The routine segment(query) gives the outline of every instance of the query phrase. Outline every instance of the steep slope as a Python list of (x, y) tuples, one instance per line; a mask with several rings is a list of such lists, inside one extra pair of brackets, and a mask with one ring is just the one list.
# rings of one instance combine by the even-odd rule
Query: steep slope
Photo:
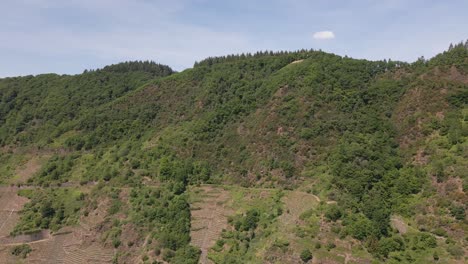
[[(468, 49), (462, 43), (428, 61), (421, 60), (411, 64), (401, 62), (357, 60), (317, 51), (271, 52), (212, 58), (196, 63), (194, 68), (175, 74), (165, 66), (141, 63), (126, 63), (75, 76), (44, 75), (35, 77), (9, 78), (0, 81), (0, 138), (2, 145), (0, 172), (4, 183), (13, 182), (15, 168), (27, 162), (29, 152), (49, 154), (50, 160), (26, 183), (33, 186), (58, 186), (76, 188), (81, 184), (93, 190), (82, 197), (84, 204), (80, 209), (66, 215), (66, 219), (78, 219), (74, 215), (99, 216), (100, 230), (93, 230), (104, 246), (119, 248), (116, 261), (167, 261), (177, 263), (196, 263), (200, 252), (190, 244), (191, 213), (186, 187), (203, 183), (225, 185), (236, 211), (228, 220), (228, 225), (211, 252), (204, 248), (203, 259), (226, 263), (297, 261), (310, 250), (318, 261), (347, 263), (352, 261), (423, 262), (439, 260), (446, 262), (462, 262), (466, 247), (467, 136)], [(15, 232), (27, 232), (37, 229), (58, 229), (84, 220), (66, 222), (58, 212), (69, 204), (50, 202), (46, 221), (41, 221), (39, 202), (35, 200), (32, 212), (25, 211)], [(323, 202), (292, 211), (291, 197), (316, 197)], [(284, 234), (284, 219), (293, 219), (297, 227)], [(263, 187), (275, 191), (266, 201), (260, 199)], [(281, 189), (291, 189), (300, 191), (283, 194)], [(99, 203), (107, 209), (98, 212)]]

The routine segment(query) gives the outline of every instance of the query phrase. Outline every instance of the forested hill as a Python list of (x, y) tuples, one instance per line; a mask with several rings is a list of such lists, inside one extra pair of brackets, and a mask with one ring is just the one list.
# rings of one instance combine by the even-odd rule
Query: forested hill
[(82, 115), (117, 99), (138, 88), (147, 82), (156, 78), (168, 76), (174, 72), (170, 67), (146, 61), (147, 62), (126, 62), (109, 66), (96, 70), (86, 71), (82, 74), (70, 76), (66, 75), (47, 74), (35, 76), (17, 77), (0, 79), (0, 144), (5, 145), (17, 144), (24, 145), (32, 144), (37, 145), (47, 145), (50, 139), (70, 130)]
[[(421, 59), (413, 63), (359, 60), (318, 51), (304, 50), (293, 52), (265, 52), (209, 58), (178, 74), (168, 67), (151, 62), (126, 62), (72, 76), (51, 74), (0, 79), (0, 183), (13, 184), (17, 167), (32, 155), (47, 154), (43, 166), (24, 183), (31, 186), (57, 186), (64, 183), (84, 185), (97, 182), (96, 191), (85, 196), (83, 205), (70, 214), (69, 218), (88, 212), (99, 199), (118, 199), (120, 189), (131, 188), (127, 203), (116, 205), (103, 228), (103, 243), (110, 243), (124, 253), (115, 257), (125, 260), (134, 253), (131, 245), (120, 243), (123, 223), (130, 222), (138, 236), (132, 243), (140, 245), (151, 236), (159, 252), (151, 259), (176, 263), (197, 263), (200, 252), (190, 244), (190, 214), (187, 193), (191, 186), (210, 184), (282, 190), (302, 190), (328, 201), (300, 219), (306, 224), (317, 214), (334, 228), (326, 241), (352, 239), (371, 260), (394, 263), (433, 261), (462, 262), (466, 253), (468, 165), (467, 117), (468, 111), (468, 42), (456, 45), (429, 60)], [(212, 260), (222, 263), (268, 262), (259, 241), (271, 241), (274, 255), (300, 254), (291, 246), (282, 252), (281, 230), (271, 231), (277, 220), (290, 211), (287, 207), (280, 211), (261, 212), (232, 217), (232, 230), (211, 254)], [(45, 223), (36, 220), (38, 208), (31, 206), (14, 231), (18, 233), (39, 229), (58, 229), (71, 223), (53, 213)], [(297, 233), (304, 261), (308, 251), (327, 252), (318, 246), (308, 246), (326, 231), (316, 231), (312, 225)], [(415, 232), (403, 232), (391, 224), (395, 216)], [(333, 243), (328, 241), (327, 250), (333, 255)], [(47, 196), (40, 197), (51, 200), (51, 207), (60, 206)], [(156, 249), (145, 247), (142, 254)]]

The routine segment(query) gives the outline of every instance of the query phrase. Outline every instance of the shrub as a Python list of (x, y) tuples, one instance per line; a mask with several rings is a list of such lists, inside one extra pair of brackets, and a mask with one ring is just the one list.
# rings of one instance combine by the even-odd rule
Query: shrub
[(290, 245), (289, 241), (282, 239), (276, 239), (273, 244), (273, 246), (283, 249), (286, 249)]
[(312, 258), (312, 254), (309, 249), (305, 249), (301, 252), (300, 256), (301, 260), (306, 263), (307, 262), (311, 260)]
[(118, 248), (119, 247), (121, 243), (120, 239), (116, 238), (115, 237), (112, 241), (112, 246), (113, 244), (114, 248)]
[(170, 262), (170, 261), (175, 255), (174, 251), (169, 249), (164, 249), (162, 253), (162, 257), (164, 261)]
[(405, 244), (402, 238), (400, 237), (392, 237), (390, 238), (382, 238), (378, 243), (376, 251), (377, 254), (382, 257), (388, 257), (389, 253), (392, 252), (397, 251), (401, 251), (405, 249)]
[(196, 248), (192, 246), (184, 246), (186, 247), (180, 249), (176, 251), (173, 260), (172, 258), (172, 263), (179, 264), (196, 264), (199, 262), (199, 258), (201, 253), (200, 249)]
[(464, 255), (464, 251), (463, 248), (457, 245), (449, 245), (447, 248), (447, 252), (451, 254), (453, 256), (457, 258), (459, 258), (463, 256)]
[(21, 244), (23, 245), (18, 245), (12, 248), (11, 253), (13, 255), (18, 256), (22, 258), (26, 258), (28, 254), (32, 251), (31, 247), (27, 244)]
[(450, 212), (455, 219), (460, 220), (460, 221), (465, 219), (465, 210), (463, 206), (452, 205), (450, 208)]
[(326, 246), (326, 249), (329, 251), (337, 246), (332, 242), (328, 242)]
[(433, 230), (432, 234), (433, 233), (438, 236), (440, 236), (447, 237), (448, 233), (447, 235), (447, 231), (442, 228), (438, 227), (440, 228), (435, 228), (437, 229)]

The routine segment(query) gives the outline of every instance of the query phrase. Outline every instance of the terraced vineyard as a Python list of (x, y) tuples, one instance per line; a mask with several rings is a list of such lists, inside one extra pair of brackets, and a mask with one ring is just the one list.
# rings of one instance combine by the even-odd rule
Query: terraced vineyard
[(0, 187), (0, 239), (8, 236), (13, 229), (15, 225), (19, 218), (19, 212), (27, 201), (27, 199), (19, 196), (18, 197), (17, 192), (18, 188), (14, 187)]
[(65, 251), (65, 255), (63, 261), (64, 264), (80, 264), (91, 263), (95, 264), (104, 263), (109, 263), (112, 261), (114, 254), (112, 250), (106, 249), (97, 245), (89, 246), (85, 248), (80, 248), (79, 245), (74, 245), (70, 246), (64, 246)]
[[(114, 250), (102, 247), (99, 243), (94, 241), (95, 234), (91, 234), (90, 230), (95, 228), (97, 223), (101, 223), (103, 218), (93, 214), (89, 217), (83, 219), (83, 226), (71, 227), (64, 228), (52, 234), (49, 230), (43, 230), (35, 233), (12, 236), (10, 235), (19, 220), (19, 214), (28, 199), (17, 195), (20, 188), (1, 186), (0, 191), (0, 264), (17, 263), (25, 263), (44, 264), (55, 263), (59, 264), (98, 263), (111, 263), (114, 255)], [(12, 248), (23, 244), (27, 244), (31, 247), (32, 251), (22, 262), (10, 253)], [(34, 187), (26, 187), (30, 189)]]
[(220, 187), (208, 186), (204, 186), (199, 188), (195, 188), (194, 192), (197, 193), (198, 200), (192, 203), (191, 208), (191, 215), (192, 219), (191, 228), (191, 243), (202, 250), (200, 259), (200, 263), (211, 263), (207, 257), (208, 250), (212, 247), (220, 236), (223, 229), (227, 227), (227, 216), (231, 214), (233, 211), (226, 207), (226, 204), (230, 198), (229, 192)]

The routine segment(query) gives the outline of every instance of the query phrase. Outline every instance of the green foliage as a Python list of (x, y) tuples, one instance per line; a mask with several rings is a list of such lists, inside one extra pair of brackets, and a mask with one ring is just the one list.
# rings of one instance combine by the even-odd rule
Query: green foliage
[(455, 45), (451, 45), (451, 47), (446, 51), (442, 53), (437, 55), (429, 61), (429, 66), (444, 66), (453, 65), (462, 69), (466, 73), (468, 69), (468, 65), (466, 59), (468, 55), (468, 49), (465, 43), (462, 42)]
[(447, 249), (448, 253), (458, 259), (464, 256), (464, 252), (463, 248), (457, 245), (452, 245), (452, 244), (447, 247)]
[[(263, 242), (270, 239), (270, 235), (275, 226), (274, 224), (278, 216), (278, 210), (282, 205), (281, 199), (282, 195), (282, 191), (272, 191), (269, 196), (260, 195), (264, 191), (252, 192), (248, 189), (240, 188), (234, 188), (230, 191), (234, 199), (234, 206), (239, 206), (244, 212), (228, 217), (228, 222), (230, 226), (224, 230), (214, 248), (209, 253), (209, 258), (216, 263), (256, 263), (261, 261), (255, 250), (256, 246)], [(287, 249), (290, 243), (286, 239), (276, 238), (272, 246), (277, 248), (282, 251)], [(246, 198), (247, 194), (252, 195), (255, 199)]]
[(334, 221), (336, 221), (342, 217), (342, 213), (341, 208), (340, 208), (336, 205), (332, 205), (328, 207), (325, 213), (325, 217), (329, 220)]
[(389, 253), (397, 251), (401, 251), (405, 250), (405, 243), (402, 237), (386, 237), (386, 238), (382, 238), (378, 243), (376, 251), (377, 255), (386, 258), (388, 257)]
[[(4, 182), (13, 177), (18, 164), (24, 164), (22, 151), (34, 149), (37, 153), (56, 153), (27, 184), (42, 185), (44, 190), (21, 191), (32, 199), (25, 209), (15, 233), (28, 232), (44, 228), (56, 229), (76, 222), (78, 212), (87, 199), (80, 193), (67, 194), (47, 186), (72, 183), (102, 182), (98, 186), (132, 188), (129, 205), (121, 201), (118, 191), (110, 191), (110, 218), (125, 212), (141, 233), (148, 233), (157, 243), (165, 260), (177, 263), (195, 263), (200, 253), (190, 246), (190, 212), (186, 193), (187, 185), (218, 182), (275, 187), (297, 188), (304, 181), (327, 186), (321, 192), (338, 203), (326, 207), (325, 218), (335, 222), (333, 230), (343, 236), (349, 235), (362, 241), (370, 252), (383, 259), (415, 260), (419, 251), (428, 252), (436, 245), (430, 235), (415, 235), (402, 244), (389, 227), (390, 215), (395, 212), (408, 216), (416, 215), (414, 197), (436, 197), (428, 182), (433, 175), (441, 185), (453, 178), (460, 178), (466, 187), (466, 112), (466, 86), (462, 78), (468, 71), (466, 45), (457, 45), (430, 60), (421, 59), (411, 65), (399, 62), (357, 60), (313, 50), (290, 52), (264, 52), (209, 58), (196, 64), (194, 68), (175, 74), (169, 67), (151, 62), (127, 62), (73, 76), (45, 75), (0, 79), (0, 173)], [(253, 261), (252, 245), (267, 234), (282, 211), (276, 200), (268, 209), (249, 207), (231, 218), (232, 230), (223, 231), (223, 243), (213, 255), (218, 262), (230, 263)], [(462, 199), (447, 202), (441, 199), (436, 212), (449, 212), (460, 225), (464, 224), (465, 208), (460, 206)], [(121, 228), (116, 224), (105, 237), (105, 242), (121, 249)], [(421, 162), (413, 162), (414, 153), (420, 150), (427, 154)], [(301, 220), (310, 221), (313, 211), (301, 215)], [(305, 238), (308, 233), (297, 231)]]
[(114, 226), (103, 235), (103, 239), (105, 242), (109, 242), (114, 248), (118, 248), (121, 244), (120, 235), (121, 237), (122, 229), (118, 226)]
[(15, 256), (18, 256), (24, 259), (25, 258), (26, 258), (29, 253), (32, 252), (32, 248), (27, 244), (22, 244), (20, 245), (14, 246), (11, 250), (11, 254)]
[(254, 209), (252, 209), (247, 211), (245, 215), (240, 216), (237, 220), (234, 220), (234, 226), (236, 230), (241, 231), (247, 231), (255, 229), (259, 220), (259, 214), (258, 210)]
[(306, 263), (311, 260), (313, 256), (312, 257), (312, 253), (308, 249), (304, 249), (301, 253), (300, 256), (301, 260), (305, 263)]
[(71, 225), (77, 222), (79, 216), (79, 212), (84, 203), (81, 192), (70, 188), (62, 189), (23, 190), (19, 193), (30, 199), (30, 202), (25, 205), (19, 222), (13, 232), (15, 234), (33, 232), (42, 229), (49, 229), (56, 231), (64, 226)]
[[(0, 145), (11, 144), (26, 144), (31, 143), (48, 144), (54, 138), (67, 131), (74, 129), (77, 125), (77, 120), (81, 117), (88, 114), (96, 114), (96, 107), (106, 104), (134, 90), (148, 81), (157, 77), (162, 77), (172, 73), (171, 69), (165, 66), (147, 62), (129, 62), (121, 64), (109, 66), (102, 70), (87, 72), (81, 75), (70, 76), (49, 74), (41, 75), (35, 77), (31, 76), (0, 79)], [(67, 146), (78, 149), (82, 147), (91, 148), (95, 142), (86, 142), (85, 138), (78, 138), (68, 141)]]
[(437, 245), (437, 241), (435, 237), (428, 233), (423, 232), (419, 233), (415, 236), (413, 238), (412, 248), (416, 249), (420, 249), (422, 250), (430, 248), (435, 248)]
[(355, 214), (350, 216), (344, 220), (344, 224), (346, 225), (348, 233), (353, 237), (360, 240), (363, 240), (368, 237), (378, 235), (378, 230), (376, 230), (376, 227), (374, 223), (362, 214)]
[(143, 228), (154, 230), (155, 236), (164, 248), (167, 248), (175, 251), (187, 245), (190, 240), (189, 231), (190, 233), (190, 210), (185, 195), (174, 194), (169, 188), (155, 188), (142, 187), (132, 189), (130, 201), (132, 206), (131, 211), (132, 221)]
[(59, 183), (66, 182), (70, 176), (70, 173), (74, 165), (74, 163), (77, 157), (76, 155), (69, 155), (67, 156), (55, 156), (50, 159), (47, 163), (41, 170), (35, 178), (32, 178), (28, 181), (37, 183), (40, 185), (46, 186), (50, 185), (54, 183)]
[(454, 219), (460, 220), (464, 220), (465, 218), (465, 209), (463, 205), (452, 205), (450, 208), (450, 213), (456, 218)]
[(448, 100), (448, 102), (457, 107), (466, 107), (467, 104), (468, 106), (468, 91), (466, 90), (465, 90), (449, 96), (447, 100)]
[(328, 242), (326, 246), (327, 251), (329, 251), (335, 248), (336, 248), (336, 244), (332, 242)]
[(102, 69), (96, 71), (109, 72), (121, 73), (134, 72), (142, 72), (149, 73), (153, 76), (158, 77), (164, 77), (173, 74), (174, 72), (169, 66), (158, 64), (152, 61), (129, 61), (120, 63), (107, 66)]
[(187, 246), (175, 252), (175, 256), (174, 257), (171, 261), (171, 263), (180, 264), (195, 264), (199, 263), (199, 257), (201, 253), (199, 249), (192, 246)]

